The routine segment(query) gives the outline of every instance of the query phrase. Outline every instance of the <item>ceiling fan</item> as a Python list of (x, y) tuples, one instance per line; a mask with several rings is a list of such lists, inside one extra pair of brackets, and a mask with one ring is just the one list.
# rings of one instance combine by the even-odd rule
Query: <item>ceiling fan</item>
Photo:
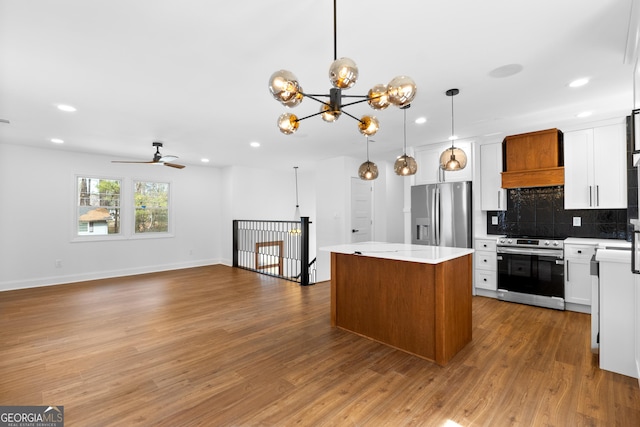
[(176, 164), (171, 162), (177, 159), (177, 156), (169, 155), (164, 155), (164, 156), (160, 153), (159, 148), (163, 146), (163, 142), (153, 142), (151, 146), (156, 147), (156, 151), (151, 161), (112, 161), (112, 163), (129, 163), (152, 164), (160, 164), (171, 167), (181, 169), (185, 167), (184, 165)]

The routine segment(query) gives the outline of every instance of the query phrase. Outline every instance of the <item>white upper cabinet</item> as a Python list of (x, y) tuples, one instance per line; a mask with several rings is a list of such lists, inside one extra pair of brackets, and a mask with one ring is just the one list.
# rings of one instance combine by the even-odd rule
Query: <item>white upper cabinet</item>
[(506, 190), (501, 187), (501, 174), (503, 166), (502, 155), (502, 143), (493, 143), (480, 146), (481, 204), (481, 210), (485, 211), (506, 210)]
[(565, 196), (565, 209), (627, 209), (626, 129), (624, 123), (623, 123), (564, 133)]
[(445, 149), (451, 148), (451, 144), (447, 143), (416, 147), (414, 151), (418, 169), (415, 180), (416, 185), (444, 182), (451, 182), (472, 181), (473, 177), (473, 163), (472, 142), (455, 142), (455, 147), (462, 149), (465, 153), (467, 157), (467, 164), (465, 168), (459, 171), (444, 171), (439, 167), (440, 161), (440, 156)]

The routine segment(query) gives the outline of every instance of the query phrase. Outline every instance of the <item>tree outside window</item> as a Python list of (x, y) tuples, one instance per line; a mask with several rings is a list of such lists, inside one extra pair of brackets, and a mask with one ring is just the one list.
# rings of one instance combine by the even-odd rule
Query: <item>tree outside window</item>
[(169, 183), (136, 181), (134, 184), (135, 226), (134, 231), (136, 234), (143, 233), (167, 233), (169, 229)]
[(119, 180), (90, 177), (77, 177), (77, 235), (111, 235), (120, 233), (120, 195), (121, 183)]

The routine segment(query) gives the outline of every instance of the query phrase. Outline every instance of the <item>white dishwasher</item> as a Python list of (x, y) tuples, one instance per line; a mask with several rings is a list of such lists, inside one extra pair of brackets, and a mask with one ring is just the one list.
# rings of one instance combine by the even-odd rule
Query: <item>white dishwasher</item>
[(597, 249), (596, 256), (599, 269), (599, 358), (600, 368), (606, 370), (637, 378), (637, 371), (635, 359), (635, 350), (634, 277), (631, 271), (631, 250), (618, 248), (613, 249)]

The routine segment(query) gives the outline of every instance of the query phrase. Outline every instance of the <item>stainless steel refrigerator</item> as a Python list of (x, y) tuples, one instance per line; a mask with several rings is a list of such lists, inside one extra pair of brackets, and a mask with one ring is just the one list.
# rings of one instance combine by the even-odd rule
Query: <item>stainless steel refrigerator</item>
[(444, 183), (411, 186), (412, 244), (472, 248), (472, 182), (448, 182)]

